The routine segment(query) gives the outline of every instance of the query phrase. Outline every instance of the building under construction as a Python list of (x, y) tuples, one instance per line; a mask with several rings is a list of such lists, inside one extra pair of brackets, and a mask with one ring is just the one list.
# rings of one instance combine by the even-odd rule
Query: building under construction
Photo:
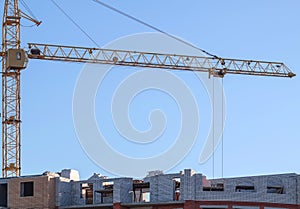
[(298, 208), (300, 201), (300, 175), (294, 173), (286, 174), (217, 179), (207, 179), (203, 174), (197, 173), (190, 169), (187, 169), (179, 173), (165, 174), (159, 171), (150, 172), (144, 179), (135, 179), (126, 177), (108, 178), (99, 174), (95, 174), (86, 180), (80, 180), (78, 171), (66, 169), (56, 173), (46, 172), (40, 175), (4, 178), (0, 179), (0, 208), (20, 209), (27, 208), (43, 209), (66, 208), (90, 208), (113, 209), (206, 209), (271, 209)]
[[(286, 174), (219, 179), (207, 179), (204, 175), (195, 173), (189, 169), (173, 174), (164, 174), (158, 171), (151, 172), (143, 179), (135, 179), (126, 177), (110, 178), (97, 174), (92, 175), (88, 180), (80, 180), (78, 171), (67, 169), (57, 173), (46, 172), (40, 175), (30, 176), (21, 176), (21, 142), (21, 93), (21, 71), (27, 67), (28, 59), (101, 64), (141, 67), (174, 70), (181, 70), (208, 73), (209, 77), (223, 78), (227, 74), (282, 77), (291, 78), (296, 75), (283, 63), (277, 62), (223, 58), (212, 54), (200, 48), (193, 46), (193, 48), (200, 50), (205, 56), (178, 55), (171, 53), (147, 52), (132, 50), (93, 48), (61, 45), (29, 43), (26, 49), (21, 47), (21, 39), (20, 32), (22, 17), (38, 25), (41, 23), (20, 10), (18, 0), (5, 0), (2, 27), (2, 48), (0, 52), (2, 63), (2, 177), (0, 181), (0, 208), (19, 209), (89, 208), (114, 209), (265, 209), (276, 209), (298, 208), (300, 204), (300, 176), (296, 174)], [(181, 42), (187, 44), (187, 42), (175, 37)], [(143, 23), (153, 29), (153, 26)], [(27, 9), (26, 3), (22, 2)], [(56, 3), (59, 9), (63, 11)], [(69, 19), (67, 14), (63, 12)]]

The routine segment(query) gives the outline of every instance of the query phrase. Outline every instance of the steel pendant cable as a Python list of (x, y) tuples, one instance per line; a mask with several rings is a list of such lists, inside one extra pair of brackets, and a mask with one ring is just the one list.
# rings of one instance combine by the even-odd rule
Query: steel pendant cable
[(55, 3), (57, 2), (53, 0), (50, 0), (66, 17), (86, 36), (86, 37), (98, 47), (100, 48), (100, 47), (97, 43), (83, 28), (69, 15), (68, 15), (62, 7), (57, 4), (59, 3)]
[(167, 36), (178, 41), (187, 45), (204, 53), (209, 56), (213, 57), (217, 59), (221, 59), (219, 57), (206, 51), (206, 50), (200, 48), (192, 44), (177, 37), (156, 27), (131, 15), (120, 10), (99, 0), (91, 0), (109, 9), (126, 17), (139, 23), (156, 31), (166, 35)]
[[(25, 9), (31, 16), (32, 17), (37, 20), (38, 18), (35, 16), (33, 12), (24, 0), (20, 0), (20, 2)], [(25, 25), (19, 24), (23, 27), (33, 27), (37, 25), (35, 24), (29, 25)]]
[(20, 2), (26, 10), (34, 19), (38, 19), (34, 14), (30, 8), (26, 3), (24, 0), (20, 0)]

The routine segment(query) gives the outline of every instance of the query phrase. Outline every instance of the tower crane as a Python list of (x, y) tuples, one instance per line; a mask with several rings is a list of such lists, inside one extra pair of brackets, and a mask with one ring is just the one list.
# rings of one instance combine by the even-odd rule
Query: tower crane
[(31, 43), (28, 44), (28, 52), (20, 47), (20, 22), (21, 18), (25, 18), (39, 25), (39, 22), (22, 12), (18, 7), (18, 0), (5, 0), (4, 7), (2, 30), (2, 50), (0, 54), (2, 57), (2, 177), (20, 176), (21, 167), (20, 164), (20, 139), (21, 135), (20, 130), (21, 119), (20, 108), (20, 79), (21, 71), (26, 68), (28, 59), (32, 59), (62, 61), (105, 64), (155, 68), (161, 68), (173, 70), (183, 70), (204, 72), (208, 72), (210, 76), (222, 77), (226, 74), (236, 74), (262, 76), (268, 76), (292, 78), (296, 75), (283, 63), (251, 60), (233, 59), (229, 59), (212, 56), (197, 56), (166, 54), (150, 52), (144, 52), (81, 47)]

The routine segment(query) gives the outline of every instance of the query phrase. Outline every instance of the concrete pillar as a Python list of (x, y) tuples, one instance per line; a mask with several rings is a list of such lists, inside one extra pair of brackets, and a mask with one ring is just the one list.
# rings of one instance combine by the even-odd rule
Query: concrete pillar
[(113, 203), (120, 203), (118, 202), (124, 203), (128, 203), (132, 202), (132, 198), (133, 182), (132, 178), (119, 178), (113, 180), (114, 184), (113, 189)]

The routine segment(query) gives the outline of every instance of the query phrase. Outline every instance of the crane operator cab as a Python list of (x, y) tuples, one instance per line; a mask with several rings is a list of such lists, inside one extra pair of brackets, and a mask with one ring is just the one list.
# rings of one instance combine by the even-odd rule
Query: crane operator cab
[(27, 53), (26, 53), (24, 49), (8, 49), (6, 55), (6, 63), (7, 69), (23, 69), (27, 67), (28, 59)]

